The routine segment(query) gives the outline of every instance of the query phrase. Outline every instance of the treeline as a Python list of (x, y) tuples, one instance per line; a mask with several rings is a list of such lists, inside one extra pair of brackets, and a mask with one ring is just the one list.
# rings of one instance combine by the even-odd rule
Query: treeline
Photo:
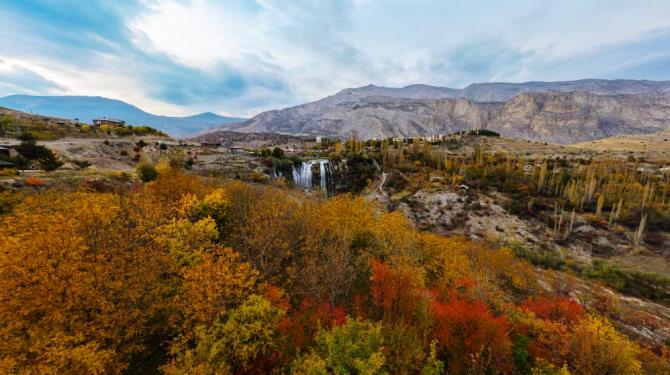
[(132, 125), (117, 125), (119, 126), (102, 125), (97, 128), (86, 125), (82, 125), (80, 129), (82, 133), (101, 133), (110, 135), (113, 134), (117, 136), (129, 136), (133, 135), (138, 136), (152, 135), (159, 136), (167, 136), (166, 134), (152, 127), (143, 125), (134, 126)]
[(420, 374), (664, 374), (670, 371), (665, 348), (644, 348), (617, 332), (606, 319), (588, 312), (568, 296), (546, 293), (533, 268), (507, 248), (494, 249), (459, 238), (449, 238), (417, 231), (399, 212), (384, 213), (365, 199), (344, 195), (323, 201), (284, 188), (198, 178), (166, 165), (158, 170), (158, 179), (143, 186), (115, 190), (49, 191), (24, 198), (0, 219), (0, 373), (80, 374), (113, 373), (214, 374), (236, 373), (349, 374), (415, 373)]

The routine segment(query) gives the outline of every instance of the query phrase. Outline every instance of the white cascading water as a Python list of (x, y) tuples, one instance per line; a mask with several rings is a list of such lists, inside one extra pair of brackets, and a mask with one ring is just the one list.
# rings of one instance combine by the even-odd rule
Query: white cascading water
[(321, 191), (323, 191), (327, 192), (327, 170), (330, 166), (330, 164), (328, 160), (319, 160), (318, 163), (319, 163), (320, 173), (319, 175), (320, 179), (320, 187)]
[(313, 161), (307, 161), (302, 163), (300, 169), (293, 168), (293, 180), (295, 184), (300, 186), (306, 189), (311, 189), (312, 185), (312, 169)]
[[(319, 160), (314, 160), (302, 162), (299, 168), (293, 167), (292, 174), (293, 182), (297, 185), (305, 189), (311, 189), (313, 186), (313, 174), (312, 169), (315, 164), (319, 163), (319, 174), (320, 190), (327, 192), (328, 186), (328, 175), (331, 171), (330, 162), (324, 158)], [(274, 171), (276, 176), (282, 175), (282, 173)]]

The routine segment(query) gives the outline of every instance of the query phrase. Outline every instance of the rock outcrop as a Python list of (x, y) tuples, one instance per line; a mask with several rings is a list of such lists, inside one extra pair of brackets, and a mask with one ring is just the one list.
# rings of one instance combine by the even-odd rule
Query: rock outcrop
[(383, 96), (358, 96), (351, 93), (340, 94), (318, 101), (295, 107), (263, 113), (240, 125), (235, 126), (235, 131), (248, 132), (267, 132), (297, 135), (320, 135), (339, 138), (348, 137), (353, 131), (362, 139), (377, 138), (427, 136), (437, 134), (448, 134), (458, 131), (476, 129), (489, 129), (508, 137), (559, 143), (571, 143), (627, 134), (645, 134), (667, 129), (670, 125), (670, 95), (644, 94), (599, 95), (583, 92), (528, 92), (517, 95), (507, 102), (479, 102), (461, 98), (413, 99)]

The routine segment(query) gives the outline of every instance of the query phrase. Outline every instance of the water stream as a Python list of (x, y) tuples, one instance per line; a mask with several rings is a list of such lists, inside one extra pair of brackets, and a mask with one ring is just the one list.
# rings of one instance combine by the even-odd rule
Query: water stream
[[(299, 166), (293, 166), (291, 172), (290, 178), (292, 179), (293, 183), (305, 189), (310, 190), (314, 188), (315, 180), (314, 171), (315, 167), (318, 163), (318, 171), (319, 189), (327, 193), (329, 192), (329, 188), (333, 175), (333, 169), (329, 160), (323, 159), (303, 161)], [(282, 171), (275, 171), (275, 175), (287, 178)]]

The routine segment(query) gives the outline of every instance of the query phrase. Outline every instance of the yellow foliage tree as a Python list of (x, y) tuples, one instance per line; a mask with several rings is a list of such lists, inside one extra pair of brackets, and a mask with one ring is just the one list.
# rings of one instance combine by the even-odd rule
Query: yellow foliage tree
[(147, 228), (138, 217), (137, 207), (112, 194), (77, 193), (71, 194), (48, 194), (28, 198), (9, 215), (0, 218), (0, 320), (0, 372), (53, 374), (72, 373), (119, 373), (127, 366), (132, 356), (145, 349), (143, 338), (166, 328), (152, 325), (152, 318), (165, 308), (163, 297), (166, 286), (163, 275), (172, 273), (170, 258), (155, 244), (145, 241)]

